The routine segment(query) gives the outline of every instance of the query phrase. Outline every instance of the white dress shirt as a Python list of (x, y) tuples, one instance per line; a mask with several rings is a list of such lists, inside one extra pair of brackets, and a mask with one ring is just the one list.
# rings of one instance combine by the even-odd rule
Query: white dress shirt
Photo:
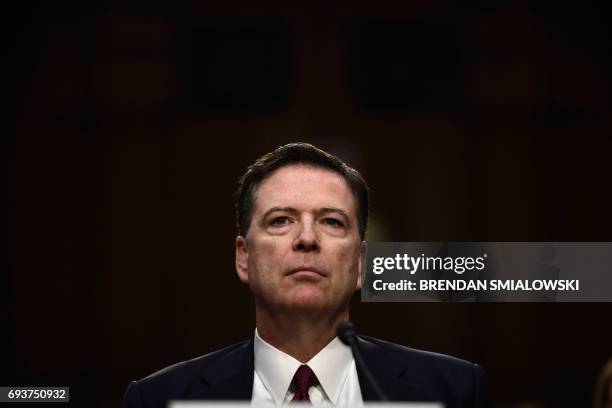
[[(310, 388), (309, 395), (311, 402), (316, 405), (339, 406), (363, 406), (363, 402), (355, 363), (350, 348), (344, 344), (336, 337), (322, 350), (306, 363), (313, 371), (320, 383)], [(293, 393), (289, 388), (293, 377), (301, 362), (264, 341), (259, 335), (256, 328), (254, 343), (254, 378), (252, 398), (252, 405), (270, 405), (279, 406), (288, 404), (293, 399)]]

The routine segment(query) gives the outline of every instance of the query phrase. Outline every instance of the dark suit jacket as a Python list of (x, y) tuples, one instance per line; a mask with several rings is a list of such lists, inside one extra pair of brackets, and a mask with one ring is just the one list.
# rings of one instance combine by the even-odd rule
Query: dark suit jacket
[[(477, 365), (449, 356), (416, 350), (373, 338), (360, 336), (359, 341), (364, 361), (391, 401), (441, 401), (449, 408), (493, 408), (483, 370)], [(251, 400), (254, 375), (254, 355), (253, 340), (242, 342), (198, 358), (173, 365), (138, 381), (130, 382), (124, 398), (124, 408), (165, 408), (168, 400)], [(364, 402), (376, 400), (376, 395), (358, 368), (359, 382)]]

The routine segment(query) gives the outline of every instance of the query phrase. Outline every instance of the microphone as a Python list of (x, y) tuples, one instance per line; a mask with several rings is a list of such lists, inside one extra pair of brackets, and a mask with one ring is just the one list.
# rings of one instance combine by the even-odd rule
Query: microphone
[(337, 328), (337, 335), (344, 344), (350, 346), (354, 358), (357, 366), (360, 369), (366, 380), (372, 387), (379, 400), (385, 402), (389, 401), (386, 395), (382, 390), (365, 363), (361, 355), (358, 345), (358, 340), (356, 331), (354, 328), (353, 324), (348, 321), (342, 321)]

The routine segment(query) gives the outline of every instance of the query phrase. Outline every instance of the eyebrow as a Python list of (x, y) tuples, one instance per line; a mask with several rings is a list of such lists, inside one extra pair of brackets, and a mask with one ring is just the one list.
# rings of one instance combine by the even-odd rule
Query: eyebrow
[(347, 222), (350, 221), (350, 217), (348, 216), (347, 212), (343, 210), (338, 208), (329, 207), (325, 207), (320, 209), (315, 210), (315, 214), (320, 215), (330, 213), (336, 213), (341, 215)]
[(270, 213), (277, 212), (286, 212), (292, 214), (297, 214), (298, 210), (292, 207), (280, 207), (276, 206), (278, 207), (273, 207), (267, 210), (263, 215), (262, 219), (264, 219), (268, 217)]
[[(331, 207), (324, 207), (315, 210), (315, 215), (319, 216), (325, 214), (332, 213), (336, 213), (342, 216), (348, 224), (350, 222), (350, 218), (347, 212), (339, 208)], [(271, 213), (276, 212), (284, 212), (292, 214), (298, 214), (299, 212), (298, 210), (292, 207), (280, 207), (276, 206), (278, 207), (273, 207), (267, 210), (263, 215), (262, 219), (267, 218)]]

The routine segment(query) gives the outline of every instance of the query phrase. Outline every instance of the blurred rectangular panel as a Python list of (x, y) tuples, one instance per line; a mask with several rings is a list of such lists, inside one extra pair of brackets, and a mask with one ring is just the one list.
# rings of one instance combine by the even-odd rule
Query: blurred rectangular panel
[(289, 100), (291, 73), (291, 59), (294, 39), (287, 24), (279, 19), (270, 19), (219, 18), (199, 20), (187, 27), (182, 37), (180, 63), (181, 97), (186, 109), (198, 113), (241, 113), (274, 111), (286, 109)]
[(458, 103), (460, 90), (461, 64), (457, 23), (437, 18), (429, 20), (375, 18), (357, 20), (351, 25), (349, 33), (351, 58), (351, 80), (353, 97), (358, 108), (368, 111), (395, 111), (402, 110), (422, 112), (448, 111), (454, 109)]

